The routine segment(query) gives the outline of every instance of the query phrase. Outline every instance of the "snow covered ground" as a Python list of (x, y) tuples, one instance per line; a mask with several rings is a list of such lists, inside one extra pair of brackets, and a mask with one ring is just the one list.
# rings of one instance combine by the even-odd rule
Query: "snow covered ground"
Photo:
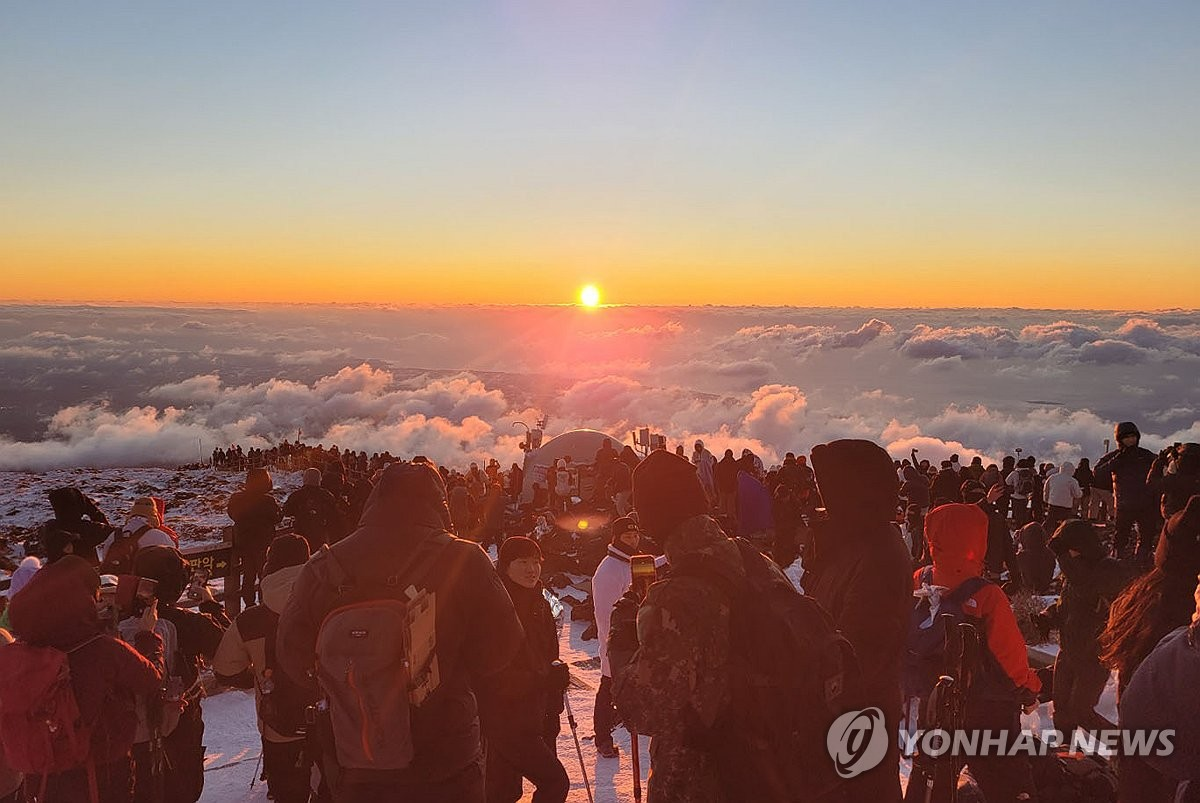
[[(233, 689), (204, 700), (207, 751), (205, 791), (201, 799), (202, 803), (266, 803), (266, 787), (258, 782), (252, 790), (250, 785), (261, 750), (255, 725), (252, 693)], [(569, 698), (578, 726), (583, 762), (596, 803), (622, 803), (633, 800), (633, 778), (628, 735), (622, 728), (613, 736), (621, 751), (618, 759), (603, 759), (596, 754), (592, 738), (593, 693), (586, 688), (573, 688), (569, 692)], [(597, 687), (600, 677), (597, 640), (583, 641), (581, 636), (588, 622), (566, 622), (561, 629), (561, 652), (581, 686)], [(587, 803), (587, 796), (573, 739), (564, 713), (556, 750), (572, 781), (569, 803)], [(648, 739), (639, 739), (643, 780), (649, 767)], [(532, 786), (526, 783), (525, 802), (532, 797)]]

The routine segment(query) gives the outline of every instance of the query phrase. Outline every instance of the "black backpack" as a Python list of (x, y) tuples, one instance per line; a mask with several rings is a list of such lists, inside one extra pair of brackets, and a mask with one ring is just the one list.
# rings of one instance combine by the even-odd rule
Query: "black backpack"
[(261, 609), (265, 655), (265, 663), (259, 683), (259, 714), (265, 724), (281, 736), (290, 738), (303, 736), (307, 731), (308, 708), (316, 702), (316, 695), (296, 683), (284, 672), (279, 669), (276, 654), (276, 639), (279, 615), (263, 605)]
[(1036, 479), (1033, 469), (1019, 469), (1015, 485), (1014, 494), (1018, 496), (1028, 498), (1032, 496), (1036, 489)]
[(731, 799), (803, 801), (829, 793), (842, 784), (827, 748), (827, 734), (835, 719), (849, 709), (845, 696), (847, 685), (858, 681), (858, 663), (851, 644), (837, 629), (832, 617), (812, 598), (800, 593), (789, 582), (781, 581), (767, 558), (745, 539), (733, 539), (742, 555), (748, 581), (740, 586), (703, 559), (694, 559), (672, 566), (672, 576), (692, 576), (707, 580), (730, 599), (730, 704), (709, 733), (700, 738), (710, 741), (724, 787)]
[[(905, 699), (913, 697), (925, 699), (932, 690), (940, 675), (947, 674), (952, 661), (946, 650), (950, 640), (946, 627), (974, 621), (965, 612), (963, 607), (966, 601), (991, 582), (981, 577), (973, 577), (962, 582), (957, 588), (942, 594), (936, 617), (931, 617), (930, 601), (926, 596), (915, 601), (911, 615), (902, 676), (902, 688)], [(974, 674), (968, 694), (970, 699), (1016, 700), (1016, 687), (982, 640), (980, 658), (982, 664)], [(932, 567), (926, 567), (920, 576), (923, 584), (932, 583)]]

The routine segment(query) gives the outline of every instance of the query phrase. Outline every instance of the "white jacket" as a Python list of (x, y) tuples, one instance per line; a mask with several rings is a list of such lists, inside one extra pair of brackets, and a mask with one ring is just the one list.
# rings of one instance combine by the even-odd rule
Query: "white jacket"
[[(592, 600), (599, 641), (599, 653), (601, 660), (601, 671), (603, 676), (612, 677), (607, 651), (607, 642), (612, 612), (616, 603), (632, 585), (631, 567), (628, 555), (610, 544), (608, 548), (608, 555), (600, 562), (592, 579)], [(659, 556), (655, 562), (658, 568), (666, 564), (666, 556)]]
[(1053, 474), (1046, 479), (1044, 487), (1044, 493), (1047, 504), (1063, 508), (1072, 508), (1082, 497), (1082, 490), (1073, 476), (1074, 466), (1070, 463), (1064, 463), (1059, 471)]
[(100, 560), (103, 561), (118, 535), (123, 535), (135, 532), (143, 526), (150, 525), (151, 529), (147, 530), (138, 540), (137, 545), (138, 550), (151, 546), (159, 545), (174, 548), (178, 546), (168, 533), (153, 526), (152, 522), (141, 516), (134, 516), (129, 518), (120, 532), (110, 535), (98, 548)]

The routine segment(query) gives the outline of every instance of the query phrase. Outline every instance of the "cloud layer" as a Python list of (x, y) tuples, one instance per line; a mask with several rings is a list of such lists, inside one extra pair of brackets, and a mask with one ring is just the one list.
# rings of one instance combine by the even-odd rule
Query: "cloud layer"
[(713, 450), (753, 448), (769, 460), (841, 436), (878, 440), (899, 456), (914, 447), (933, 460), (954, 452), (996, 458), (1017, 448), (1046, 460), (1098, 455), (1116, 420), (1139, 420), (1149, 445), (1200, 438), (1200, 387), (1191, 379), (1200, 365), (1200, 314), (1188, 311), (1108, 313), (934, 310), (807, 310), (788, 308), (614, 308), (588, 312), (569, 307), (412, 309), (323, 307), (227, 309), (12, 307), (0, 308), (0, 373), (11, 392), (0, 408), (0, 470), (39, 470), (80, 465), (176, 465), (223, 445), (266, 446), (301, 433), (306, 441), (429, 456), (454, 465), (492, 455), (508, 462), (519, 457), (517, 421), (550, 415), (552, 433), (578, 426), (596, 427), (626, 441), (634, 428), (650, 425), (674, 443), (703, 438)]

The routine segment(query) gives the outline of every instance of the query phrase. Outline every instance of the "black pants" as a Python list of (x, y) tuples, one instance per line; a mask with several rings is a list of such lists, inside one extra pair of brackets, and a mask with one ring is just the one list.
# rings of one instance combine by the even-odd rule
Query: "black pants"
[(1062, 731), (1068, 743), (1075, 728), (1094, 729), (1106, 727), (1095, 710), (1109, 677), (1109, 670), (1100, 664), (1098, 658), (1084, 656), (1077, 659), (1061, 651), (1055, 662), (1053, 690), (1054, 710), (1053, 717), (1055, 728)]
[(240, 592), (244, 606), (249, 607), (257, 603), (257, 584), (261, 577), (263, 567), (266, 557), (266, 549), (260, 550), (246, 550), (241, 555), (241, 579)]
[(1050, 505), (1046, 519), (1046, 525), (1045, 529), (1048, 535), (1052, 535), (1062, 523), (1074, 517), (1072, 508)]
[[(312, 790), (312, 769), (315, 762), (315, 756), (304, 739), (287, 742), (271, 742), (264, 739), (262, 743), (263, 753), (263, 766), (271, 799), (276, 803), (308, 803)], [(323, 783), (317, 800), (327, 800), (328, 796)]]
[[(130, 803), (133, 799), (133, 777), (132, 760), (128, 757), (105, 764), (95, 765), (95, 776), (100, 803)], [(89, 803), (91, 799), (87, 769), (80, 768), (51, 775), (45, 778), (45, 795), (37, 798), (38, 803)], [(26, 776), (24, 788), (26, 797), (31, 799), (40, 792), (43, 781), (43, 776)]]
[(617, 716), (612, 697), (612, 689), (613, 681), (611, 677), (602, 675), (595, 699), (593, 719), (595, 738), (595, 743), (598, 747), (602, 745), (612, 745), (612, 732), (615, 726)]
[(523, 779), (528, 778), (536, 788), (532, 799), (533, 803), (564, 803), (571, 784), (564, 767), (558, 759), (552, 742), (537, 734), (523, 732), (493, 736), (488, 739), (486, 774), (486, 803), (517, 803), (523, 795)]
[[(1139, 562), (1150, 563), (1153, 557), (1157, 538), (1162, 527), (1162, 523), (1157, 506), (1147, 504), (1140, 509), (1130, 510), (1123, 506), (1118, 506), (1115, 517), (1114, 550), (1117, 557), (1128, 557), (1131, 550)], [(1136, 523), (1138, 533), (1135, 550), (1131, 534)]]
[(382, 803), (386, 801), (420, 801), (424, 803), (484, 803), (484, 778), (482, 760), (471, 764), (451, 777), (435, 782), (417, 783), (408, 778), (408, 772), (372, 771), (348, 771), (344, 772), (334, 799), (338, 803)]
[(134, 803), (164, 803), (164, 780), (166, 772), (166, 762), (164, 752), (161, 747), (153, 747), (150, 742), (136, 743), (132, 750), (134, 777)]
[[(1008, 756), (985, 756), (969, 758), (966, 764), (988, 803), (1012, 803), (1037, 800), (1030, 759), (1024, 755)], [(972, 701), (965, 723), (966, 730), (1006, 731), (1008, 735), (1005, 742), (1010, 745), (1014, 743), (1021, 731), (1020, 710), (1015, 702)]]
[(168, 765), (163, 788), (163, 800), (167, 803), (197, 803), (203, 791), (204, 781), (204, 757), (205, 749), (203, 743), (204, 725), (201, 708), (198, 701), (190, 704), (184, 711), (175, 729), (162, 741)]

